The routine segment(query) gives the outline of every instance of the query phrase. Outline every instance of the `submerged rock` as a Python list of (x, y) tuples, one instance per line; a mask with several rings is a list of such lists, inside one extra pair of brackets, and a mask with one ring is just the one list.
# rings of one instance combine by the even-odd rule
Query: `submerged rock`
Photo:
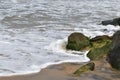
[(93, 71), (95, 67), (95, 64), (92, 62), (88, 63), (89, 64), (84, 65), (74, 72), (73, 74), (78, 75), (82, 74), (81, 73), (89, 71)]
[(102, 21), (102, 23), (100, 24), (105, 25), (112, 25), (117, 26), (115, 25), (120, 25), (120, 18), (116, 18), (112, 20), (108, 20)]
[(68, 38), (68, 43), (66, 47), (68, 48), (66, 49), (78, 50), (76, 51), (82, 50), (90, 45), (90, 43), (89, 38), (84, 35), (81, 33), (80, 33), (74, 32), (76, 33), (72, 33)]

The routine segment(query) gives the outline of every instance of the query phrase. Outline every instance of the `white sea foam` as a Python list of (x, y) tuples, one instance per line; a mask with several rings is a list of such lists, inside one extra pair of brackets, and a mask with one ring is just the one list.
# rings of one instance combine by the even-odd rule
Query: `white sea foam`
[(15, 0), (10, 0), (14, 3), (17, 3), (19, 1)]
[(66, 50), (67, 39), (66, 38), (62, 40), (53, 41), (55, 42), (50, 43), (50, 45), (45, 47), (46, 48), (53, 51), (58, 52), (65, 52)]

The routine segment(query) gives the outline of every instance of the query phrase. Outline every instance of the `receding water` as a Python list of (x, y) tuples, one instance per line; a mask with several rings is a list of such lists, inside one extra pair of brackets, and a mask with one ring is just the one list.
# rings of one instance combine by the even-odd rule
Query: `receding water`
[(65, 47), (67, 43), (67, 37), (73, 32), (81, 32), (85, 34), (87, 36), (91, 38), (98, 35), (112, 35), (115, 31), (119, 29), (119, 26), (114, 26), (110, 25), (106, 26), (98, 25), (102, 20), (112, 19), (120, 16), (120, 0), (0, 0), (0, 76), (13, 75), (20, 74), (24, 74), (36, 72), (47, 66), (52, 64), (56, 64), (64, 62), (85, 62), (90, 60), (85, 56), (87, 52), (83, 52), (67, 51)]

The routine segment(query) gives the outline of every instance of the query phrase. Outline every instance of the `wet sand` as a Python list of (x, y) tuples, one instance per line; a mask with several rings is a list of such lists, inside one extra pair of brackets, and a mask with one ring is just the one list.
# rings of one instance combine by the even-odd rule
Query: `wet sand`
[(94, 71), (92, 71), (86, 72), (78, 76), (74, 75), (73, 76), (73, 72), (77, 70), (80, 67), (85, 64), (87, 63), (64, 63), (56, 65), (49, 66), (46, 68), (42, 70), (38, 73), (26, 75), (13, 76), (5, 77), (0, 77), (0, 80), (120, 80), (120, 72), (116, 72), (118, 71), (112, 69), (108, 63), (103, 59), (103, 60), (98, 61), (94, 61), (94, 62), (96, 66)]

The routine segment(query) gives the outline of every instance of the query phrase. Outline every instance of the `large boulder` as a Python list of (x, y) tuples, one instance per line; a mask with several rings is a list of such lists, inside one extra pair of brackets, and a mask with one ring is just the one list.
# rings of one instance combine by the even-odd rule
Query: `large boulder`
[(117, 26), (115, 25), (120, 25), (120, 18), (114, 18), (116, 19), (102, 21), (102, 23), (100, 24), (105, 25), (112, 25)]
[(118, 70), (120, 70), (120, 44), (119, 44), (113, 48), (108, 55), (108, 59), (107, 59), (109, 63), (110, 63), (112, 67)]
[(111, 49), (112, 49), (108, 55), (108, 58), (107, 59), (109, 63), (110, 63), (113, 68), (120, 70), (120, 31), (118, 31), (113, 35), (112, 40)]
[(95, 64), (93, 62), (89, 62), (91, 63), (86, 63), (88, 64), (84, 65), (75, 71), (75, 72), (72, 74), (79, 75), (84, 72), (91, 71), (93, 71), (95, 67)]
[(90, 45), (90, 43), (89, 38), (84, 35), (81, 33), (80, 33), (74, 32), (76, 33), (72, 33), (68, 38), (68, 43), (66, 47), (67, 47), (67, 49), (75, 50), (79, 51), (82, 50)]

